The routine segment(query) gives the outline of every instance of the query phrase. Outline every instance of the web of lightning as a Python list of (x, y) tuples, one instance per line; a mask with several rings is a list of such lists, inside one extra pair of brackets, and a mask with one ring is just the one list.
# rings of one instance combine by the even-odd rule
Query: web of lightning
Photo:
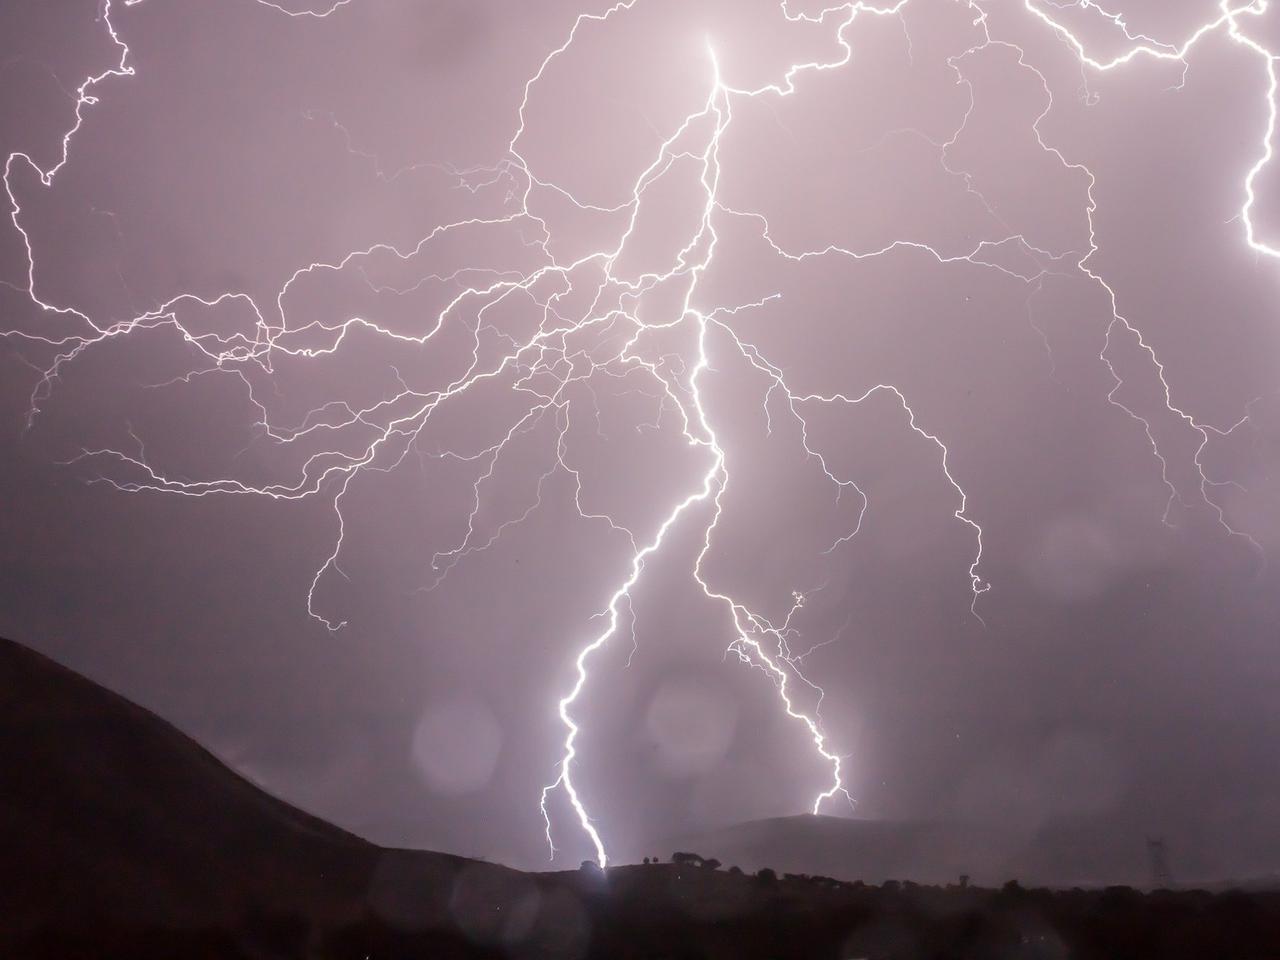
[[(980, 575), (983, 528), (967, 514), (967, 495), (951, 471), (948, 446), (921, 426), (901, 389), (882, 383), (857, 396), (792, 389), (782, 370), (734, 325), (735, 316), (779, 297), (706, 309), (693, 306), (700, 279), (712, 263), (725, 222), (753, 222), (777, 256), (795, 261), (825, 257), (874, 258), (902, 248), (1005, 273), (1035, 286), (1074, 254), (1047, 251), (1014, 231), (982, 240), (964, 254), (947, 254), (920, 240), (902, 239), (882, 248), (789, 250), (775, 242), (764, 214), (731, 208), (719, 196), (721, 142), (740, 99), (794, 96), (801, 75), (842, 68), (854, 57), (849, 34), (859, 17), (898, 17), (912, 0), (879, 6), (859, 0), (810, 13), (795, 12), (782, 0), (787, 20), (833, 25), (838, 53), (830, 60), (791, 64), (777, 83), (746, 89), (727, 82), (708, 40), (708, 93), (701, 106), (666, 137), (622, 204), (608, 208), (581, 201), (562, 186), (537, 176), (521, 151), (531, 91), (587, 27), (629, 12), (641, 0), (621, 0), (601, 13), (583, 13), (525, 84), (508, 158), (490, 168), (462, 170), (435, 164), (471, 192), (503, 184), (514, 207), (503, 216), (460, 220), (435, 227), (409, 250), (378, 243), (331, 262), (307, 264), (287, 279), (268, 310), (245, 293), (230, 290), (211, 297), (187, 292), (125, 321), (102, 324), (77, 308), (49, 303), (39, 293), (37, 259), (13, 182), (14, 171), (26, 166), (47, 188), (71, 158), (72, 143), (105, 81), (135, 76), (130, 50), (113, 21), (113, 0), (103, 0), (100, 17), (120, 57), (113, 66), (84, 80), (75, 92), (74, 118), (54, 162), (43, 167), (26, 152), (9, 155), (3, 176), (13, 224), (26, 249), (25, 294), (42, 314), (73, 321), (86, 331), (48, 335), (15, 329), (2, 335), (53, 350), (32, 392), (28, 421), (33, 423), (64, 367), (97, 345), (145, 330), (171, 329), (194, 351), (199, 363), (181, 381), (214, 374), (239, 378), (267, 437), (281, 445), (346, 432), (367, 437), (354, 452), (326, 448), (310, 454), (294, 480), (255, 485), (229, 476), (195, 481), (169, 475), (153, 466), (135, 434), (138, 450), (86, 449), (75, 459), (116, 463), (121, 474), (97, 478), (124, 491), (200, 496), (244, 494), (292, 501), (331, 490), (338, 534), (307, 590), (307, 610), (332, 631), (345, 625), (316, 612), (315, 595), (323, 576), (338, 567), (345, 531), (344, 496), (362, 471), (391, 471), (407, 457), (430, 420), (449, 402), (483, 385), (507, 381), (530, 405), (497, 442), (477, 450), (447, 450), (437, 456), (479, 466), (465, 532), (452, 546), (433, 555), (434, 588), (462, 558), (488, 548), (541, 505), (543, 486), (557, 470), (572, 479), (578, 514), (622, 536), (631, 548), (628, 572), (604, 605), (602, 629), (577, 651), (572, 685), (557, 704), (565, 736), (555, 778), (541, 793), (548, 846), (555, 857), (550, 800), (559, 790), (567, 799), (601, 866), (608, 864), (606, 845), (574, 780), (581, 727), (574, 710), (589, 680), (591, 659), (630, 622), (634, 642), (633, 590), (681, 520), (692, 513), (705, 516), (691, 576), (707, 599), (722, 607), (733, 635), (726, 651), (771, 679), (785, 714), (803, 727), (830, 773), (829, 783), (812, 801), (813, 812), (838, 796), (850, 803), (840, 756), (830, 745), (820, 717), (824, 691), (804, 674), (804, 658), (839, 635), (797, 654), (791, 649), (806, 596), (797, 590), (784, 617), (772, 620), (710, 581), (705, 564), (723, 517), (730, 462), (705, 403), (713, 337), (731, 348), (769, 384), (763, 403), (770, 429), (776, 399), (797, 427), (804, 456), (816, 464), (839, 496), (849, 490), (862, 503), (852, 528), (831, 542), (832, 552), (857, 535), (869, 501), (854, 481), (838, 474), (811, 439), (806, 412), (816, 406), (854, 406), (877, 394), (894, 397), (911, 431), (938, 449), (942, 472), (958, 498), (954, 517), (972, 530), (977, 546), (969, 570), (972, 615), (988, 585)], [(584, 505), (582, 477), (568, 447), (573, 387), (592, 392), (591, 379), (602, 375), (629, 382), (635, 374), (656, 390), (657, 422), (669, 411), (677, 418), (686, 443), (706, 457), (701, 477), (667, 512), (647, 540), (608, 514)], [(362, 317), (290, 325), (284, 301), (296, 283), (317, 272), (337, 272), (377, 254), (408, 261), (447, 235), (475, 226), (531, 228), (544, 263), (531, 271), (500, 272), (476, 266), (422, 279), (462, 286), (420, 335), (409, 336)], [(277, 357), (311, 358), (336, 353), (357, 328), (404, 344), (427, 345), (463, 307), (476, 306), (471, 364), (442, 388), (415, 391), (398, 373), (395, 395), (359, 409), (342, 400), (321, 405), (290, 427), (273, 423), (250, 372), (271, 373)], [(1189, 54), (1206, 37), (1219, 32), (1258, 58), (1265, 70), (1267, 118), (1257, 159), (1244, 176), (1241, 217), (1248, 246), (1261, 256), (1280, 258), (1280, 249), (1259, 239), (1253, 220), (1257, 178), (1272, 159), (1277, 110), (1277, 57), (1245, 31), (1246, 18), (1263, 15), (1268, 0), (1237, 4), (1222, 0), (1216, 16), (1176, 44), (1132, 32), (1123, 17), (1087, 0), (1071, 4), (1023, 0), (1023, 8), (1073, 51), (1083, 69), (1108, 72), (1144, 58), (1188, 64)], [(964, 132), (974, 108), (973, 88), (963, 73), (964, 59), (987, 47), (1007, 47), (1042, 85), (1046, 105), (1032, 125), (1039, 147), (1086, 178), (1089, 248), (1073, 267), (1108, 296), (1112, 313), (1100, 357), (1115, 381), (1108, 399), (1142, 426), (1170, 494), (1164, 517), (1183, 494), (1173, 482), (1150, 420), (1116, 398), (1123, 381), (1109, 356), (1113, 337), (1121, 328), (1138, 341), (1159, 377), (1167, 409), (1202, 438), (1194, 457), (1200, 496), (1229, 535), (1253, 539), (1229, 525), (1200, 459), (1212, 436), (1226, 436), (1249, 418), (1223, 428), (1199, 422), (1177, 405), (1156, 352), (1122, 313), (1113, 287), (1089, 266), (1096, 253), (1094, 173), (1044, 140), (1040, 125), (1054, 107), (1049, 83), (1019, 45), (992, 37), (982, 0), (952, 0), (972, 13), (980, 41), (947, 64), (969, 92), (969, 107), (951, 138), (936, 145), (944, 170), (982, 200), (995, 223), (1004, 224), (965, 171), (951, 167), (948, 152)], [(696, 227), (666, 270), (628, 279), (615, 271), (650, 187), (684, 161), (695, 163), (703, 202)], [(513, 442), (546, 422), (555, 428), (554, 462), (537, 482), (537, 498), (527, 510), (482, 534), (481, 502)], [(529, 203), (535, 189), (554, 193), (584, 211), (625, 215), (625, 226), (614, 245), (563, 263), (551, 252), (551, 228)], [(1061, 10), (1071, 7), (1094, 11), (1126, 39), (1124, 53), (1099, 60), (1062, 20)], [(253, 312), (253, 332), (225, 336), (193, 330), (179, 320), (179, 308), (236, 305)], [(522, 294), (540, 304), (544, 315), (535, 332), (521, 339), (499, 330), (486, 315)], [(685, 284), (681, 306), (660, 323), (628, 308), (647, 292), (673, 280)], [(649, 357), (640, 345), (647, 333), (692, 327), (694, 352)], [(590, 308), (576, 318), (559, 309), (582, 272), (599, 271)], [(336, 14), (354, 0), (304, 10), (253, 0), (288, 17), (322, 19)], [(1023, 274), (989, 257), (1005, 244), (1020, 248), (1039, 270)], [(485, 336), (509, 346), (492, 365), (481, 361)], [(540, 302), (536, 291), (561, 284)]]

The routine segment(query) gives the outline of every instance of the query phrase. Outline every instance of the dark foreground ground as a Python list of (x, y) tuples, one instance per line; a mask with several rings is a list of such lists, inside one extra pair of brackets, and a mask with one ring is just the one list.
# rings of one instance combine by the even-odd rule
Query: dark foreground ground
[(865, 958), (872, 960), (1044, 958), (1048, 960), (1280, 960), (1280, 892), (1030, 891), (1012, 884), (997, 890), (890, 883), (877, 886), (668, 863), (535, 875), (439, 853), (383, 849), (288, 806), (246, 781), (155, 715), (17, 645), (0, 640), (0, 960), (446, 960), (471, 957), (546, 960)]
[(465, 880), (451, 901), (448, 918), (423, 928), (370, 913), (329, 929), (294, 914), (248, 914), (241, 923), (218, 929), (125, 928), (93, 922), (78, 927), (52, 924), (11, 945), (5, 956), (59, 960), (86, 958), (247, 958), (333, 958), (337, 960), (443, 960), (447, 958), (720, 958), (738, 960), (761, 958), (902, 958), (1028, 958), (1240, 960), (1280, 957), (1280, 893), (1161, 891), (1145, 895), (1123, 887), (1100, 891), (988, 890), (887, 885), (872, 887), (794, 880), (766, 880), (667, 865), (610, 869), (608, 876), (529, 875), (515, 887), (467, 890)]

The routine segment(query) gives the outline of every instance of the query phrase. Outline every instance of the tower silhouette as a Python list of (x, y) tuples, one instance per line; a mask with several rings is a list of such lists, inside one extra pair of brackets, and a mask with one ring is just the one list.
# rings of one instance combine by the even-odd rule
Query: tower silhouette
[(1148, 838), (1146, 842), (1153, 887), (1159, 889), (1166, 889), (1171, 887), (1173, 882), (1172, 875), (1168, 863), (1166, 846), (1163, 838)]

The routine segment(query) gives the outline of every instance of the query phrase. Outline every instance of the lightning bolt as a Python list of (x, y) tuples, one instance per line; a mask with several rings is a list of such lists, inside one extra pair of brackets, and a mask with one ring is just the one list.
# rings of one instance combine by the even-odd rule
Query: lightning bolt
[[(1162, 363), (1136, 324), (1125, 316), (1113, 286), (1090, 265), (1097, 251), (1095, 174), (1045, 139), (1040, 127), (1055, 105), (1049, 82), (1019, 45), (992, 36), (984, 0), (951, 0), (969, 11), (979, 41), (946, 63), (969, 92), (969, 108), (949, 139), (934, 143), (942, 169), (982, 202), (1000, 231), (963, 251), (947, 251), (912, 237), (864, 251), (835, 245), (795, 250), (779, 245), (764, 214), (732, 207), (720, 199), (721, 143), (740, 101), (797, 96), (803, 76), (841, 69), (855, 57), (851, 33), (861, 17), (901, 17), (912, 0), (877, 5), (858, 0), (803, 14), (781, 2), (784, 18), (832, 27), (837, 53), (830, 59), (790, 64), (777, 82), (749, 89), (728, 83), (709, 39), (707, 97), (662, 142), (622, 204), (589, 204), (535, 171), (521, 150), (530, 97), (549, 69), (590, 27), (627, 14), (641, 0), (621, 0), (600, 13), (583, 13), (525, 83), (506, 157), (490, 167), (461, 169), (433, 162), (386, 173), (376, 157), (360, 150), (332, 115), (308, 113), (341, 131), (347, 150), (370, 161), (378, 178), (390, 182), (409, 169), (433, 169), (473, 194), (503, 189), (505, 213), (437, 225), (409, 249), (381, 243), (296, 270), (265, 307), (244, 292), (183, 293), (125, 321), (102, 323), (77, 309), (41, 298), (36, 255), (13, 182), (16, 169), (26, 167), (48, 188), (70, 160), (73, 142), (105, 82), (135, 77), (129, 49), (113, 21), (113, 1), (103, 0), (100, 18), (119, 56), (110, 68), (86, 78), (75, 91), (74, 117), (53, 163), (43, 167), (27, 153), (10, 154), (3, 173), (11, 220), (27, 254), (23, 292), (43, 315), (70, 323), (74, 332), (7, 331), (2, 335), (53, 351), (32, 392), (27, 422), (33, 425), (64, 367), (100, 344), (148, 331), (170, 331), (194, 352), (192, 371), (155, 389), (206, 376), (235, 377), (256, 414), (255, 430), (280, 447), (317, 442), (292, 478), (264, 485), (226, 476), (191, 481), (157, 469), (131, 426), (138, 453), (86, 448), (74, 460), (115, 465), (97, 478), (124, 492), (301, 499), (331, 493), (337, 535), (307, 590), (307, 612), (332, 631), (345, 625), (317, 611), (316, 594), (329, 571), (339, 573), (346, 526), (344, 502), (353, 480), (361, 473), (393, 471), (412, 454), (468, 465), (477, 471), (464, 530), (455, 542), (433, 554), (428, 590), (439, 588), (457, 563), (488, 548), (541, 507), (545, 484), (558, 473), (570, 478), (577, 512), (585, 522), (603, 525), (630, 550), (625, 576), (602, 606), (602, 626), (573, 658), (573, 681), (556, 706), (565, 735), (554, 778), (540, 793), (547, 843), (555, 856), (551, 799), (562, 793), (602, 867), (608, 863), (606, 844), (575, 781), (581, 723), (575, 712), (597, 654), (627, 626), (636, 645), (633, 591), (678, 526), (700, 520), (701, 545), (689, 573), (706, 600), (722, 609), (729, 639), (725, 651), (769, 679), (785, 714), (803, 730), (831, 777), (810, 805), (815, 813), (838, 796), (852, 804), (843, 773), (844, 757), (831, 746), (820, 713), (825, 691), (804, 672), (804, 660), (821, 642), (798, 654), (791, 649), (807, 594), (796, 590), (785, 617), (771, 619), (713, 581), (705, 564), (722, 521), (733, 455), (723, 446), (705, 400), (713, 352), (722, 348), (769, 384), (761, 404), (769, 431), (778, 406), (794, 426), (804, 459), (816, 464), (835, 494), (860, 498), (856, 521), (826, 549), (833, 553), (856, 537), (869, 502), (855, 481), (838, 473), (811, 438), (806, 410), (854, 407), (873, 396), (892, 396), (910, 432), (937, 450), (941, 472), (955, 494), (954, 518), (972, 533), (975, 546), (968, 570), (973, 617), (989, 585), (982, 576), (983, 528), (968, 512), (968, 495), (951, 468), (949, 446), (922, 425), (901, 388), (883, 382), (858, 395), (793, 388), (778, 365), (736, 328), (735, 317), (781, 298), (711, 307), (694, 304), (727, 224), (746, 224), (781, 259), (796, 262), (817, 258), (872, 259), (900, 250), (1004, 273), (1036, 292), (1046, 275), (1081, 276), (1104, 293), (1111, 309), (1099, 358), (1115, 381), (1107, 399), (1142, 427), (1169, 493), (1163, 519), (1188, 495), (1175, 484), (1151, 419), (1117, 397), (1125, 382), (1111, 357), (1116, 338), (1127, 335), (1143, 350), (1162, 387), (1165, 409), (1201, 438), (1192, 460), (1199, 479), (1197, 494), (1227, 534), (1262, 549), (1250, 535), (1231, 526), (1201, 460), (1207, 445), (1248, 421), (1219, 426), (1202, 422), (1176, 404)], [(1041, 86), (1045, 106), (1031, 126), (1040, 149), (1086, 179), (1087, 251), (1048, 251), (1006, 226), (966, 171), (951, 166), (950, 152), (966, 129), (976, 101), (963, 67), (967, 58), (990, 47), (1008, 49)], [(701, 462), (697, 477), (647, 536), (584, 502), (583, 480), (567, 439), (577, 410), (596, 399), (597, 378), (611, 378), (654, 405), (653, 430), (672, 417)], [(1216, 15), (1175, 44), (1132, 31), (1123, 16), (1086, 0), (1074, 4), (1022, 1), (1023, 11), (1073, 52), (1082, 71), (1107, 72), (1153, 59), (1187, 65), (1202, 39), (1220, 32), (1263, 64), (1267, 115), (1256, 162), (1243, 175), (1241, 217), (1247, 246), (1261, 257), (1280, 258), (1280, 249), (1259, 238), (1253, 219), (1257, 179), (1272, 160), (1277, 111), (1276, 55), (1246, 32), (1246, 21), (1267, 11), (1267, 0), (1219, 5)], [(282, 358), (309, 359), (336, 354), (350, 337), (362, 334), (421, 349), (457, 326), (467, 330), (470, 360), (441, 387), (416, 387), (397, 370), (392, 394), (360, 406), (336, 399), (313, 409), (292, 425), (274, 422), (260, 393)], [(292, 324), (285, 301), (307, 276), (356, 269), (375, 292), (407, 293), (429, 283), (457, 289), (419, 334), (400, 333), (366, 317)], [(626, 277), (619, 268), (650, 187), (687, 166), (694, 168), (703, 202), (696, 225), (663, 270)], [(476, 266), (426, 274), (409, 289), (375, 284), (364, 268), (379, 258), (410, 265), (446, 238), (483, 229), (514, 231), (539, 265), (508, 270)], [(498, 440), (470, 449), (425, 450), (424, 432), (457, 399), (496, 385), (528, 402)], [(486, 531), (481, 504), (515, 444), (546, 429), (553, 438), (550, 456), (527, 507)], [(565, 200), (581, 211), (623, 218), (614, 244), (565, 261), (556, 256), (552, 227), (536, 210), (535, 192)], [(1127, 41), (1122, 54), (1101, 60), (1062, 22), (1060, 10), (1093, 10)], [(226, 307), (248, 310), (253, 323), (229, 335), (202, 332), (181, 319), (184, 311)], [(683, 290), (680, 306), (660, 318), (641, 314), (645, 294), (672, 285)], [(517, 304), (537, 317), (533, 332), (511, 333), (490, 316)], [(305, 10), (254, 0), (291, 19), (321, 19), (339, 14), (352, 0)], [(659, 334), (691, 333), (692, 349), (653, 354)], [(1037, 269), (1023, 273), (994, 259), (1002, 247), (1020, 250)], [(572, 298), (585, 290), (590, 296), (585, 309)]]

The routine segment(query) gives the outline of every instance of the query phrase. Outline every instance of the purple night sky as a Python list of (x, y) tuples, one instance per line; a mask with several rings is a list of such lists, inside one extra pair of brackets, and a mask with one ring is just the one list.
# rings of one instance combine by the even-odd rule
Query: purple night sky
[(595, 852), (574, 797), (613, 859), (637, 859), (666, 836), (789, 813), (996, 821), (1016, 831), (1085, 818), (1120, 836), (1164, 835), (1185, 874), (1228, 876), (1279, 870), (1280, 579), (1280, 166), (1271, 163), (1280, 16), (1259, 0), (910, 0), (838, 5), (770, 0), (479, 1), (255, 0), (8, 0), (0, 8), (0, 151), (8, 158), (0, 255), (0, 630), (158, 712), (273, 793), (373, 840), (535, 865), (573, 866)]

